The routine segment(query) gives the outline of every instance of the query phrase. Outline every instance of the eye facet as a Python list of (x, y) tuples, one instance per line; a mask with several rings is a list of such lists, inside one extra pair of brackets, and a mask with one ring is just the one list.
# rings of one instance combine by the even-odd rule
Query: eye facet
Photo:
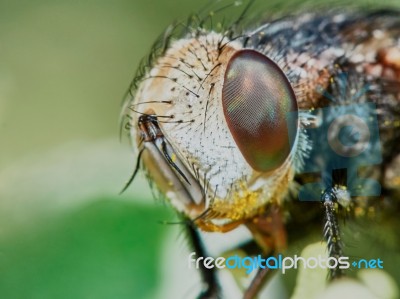
[(290, 122), (288, 126), (287, 117), (289, 113), (298, 111), (296, 97), (288, 80), (280, 68), (271, 60), (264, 55), (253, 50), (240, 50), (230, 59), (225, 73), (222, 96), (223, 111), (230, 131), (238, 147), (246, 160), (253, 169), (262, 172), (271, 171), (281, 166), (289, 155), (291, 148), (288, 131), (296, 132), (298, 124)]

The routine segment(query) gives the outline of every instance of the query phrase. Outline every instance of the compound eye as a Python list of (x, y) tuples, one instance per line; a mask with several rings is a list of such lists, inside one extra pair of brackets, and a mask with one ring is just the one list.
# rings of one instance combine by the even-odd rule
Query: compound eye
[(287, 120), (290, 113), (298, 111), (296, 97), (288, 80), (280, 68), (271, 60), (264, 55), (253, 50), (241, 50), (233, 55), (228, 64), (225, 74), (222, 95), (223, 111), (230, 131), (239, 149), (252, 168), (261, 172), (267, 172), (280, 167), (285, 161), (290, 153), (292, 146), (289, 141), (289, 129), (292, 133), (297, 134), (297, 123)]

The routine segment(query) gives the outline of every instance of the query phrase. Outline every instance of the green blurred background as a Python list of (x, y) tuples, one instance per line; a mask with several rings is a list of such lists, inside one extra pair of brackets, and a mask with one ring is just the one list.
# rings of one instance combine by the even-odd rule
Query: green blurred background
[(179, 275), (179, 266), (169, 267), (165, 260), (167, 248), (179, 248), (173, 254), (184, 255), (186, 243), (179, 236), (179, 228), (158, 223), (175, 219), (173, 213), (162, 203), (154, 201), (143, 178), (139, 178), (122, 197), (118, 193), (131, 173), (135, 160), (127, 142), (121, 144), (118, 137), (118, 123), (121, 101), (141, 58), (147, 54), (155, 38), (175, 19), (185, 19), (190, 12), (195, 12), (208, 1), (163, 0), (65, 1), (58, 0), (14, 1), (0, 0), (0, 299), (39, 299), (62, 298), (86, 299), (135, 298), (172, 298), (160, 295), (166, 275)]
[(135, 159), (131, 154), (128, 142), (120, 143), (118, 122), (122, 98), (132, 79), (140, 59), (147, 54), (153, 41), (174, 19), (186, 17), (188, 13), (198, 8), (201, 3), (180, 0), (170, 1), (113, 0), (80, 1), (28, 0), (14, 1), (0, 0), (0, 299), (79, 298), (154, 298), (160, 283), (159, 263), (168, 226), (162, 225), (158, 221), (173, 219), (166, 206), (154, 201), (147, 188), (147, 182), (142, 178), (123, 196), (117, 195), (131, 173)]

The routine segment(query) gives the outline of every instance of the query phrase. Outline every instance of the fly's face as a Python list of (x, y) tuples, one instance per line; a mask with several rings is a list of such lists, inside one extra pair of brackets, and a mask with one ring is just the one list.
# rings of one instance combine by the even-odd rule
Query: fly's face
[[(198, 225), (205, 230), (221, 230), (220, 226), (241, 222), (262, 212), (267, 204), (280, 204), (294, 175), (293, 160), (297, 142), (290, 143), (288, 134), (298, 135), (298, 124), (287, 120), (288, 115), (298, 112), (296, 96), (289, 79), (278, 64), (265, 55), (255, 50), (243, 48), (243, 42), (231, 40), (221, 34), (213, 32), (175, 41), (156, 62), (141, 82), (131, 107), (131, 137), (148, 150), (143, 150), (143, 162), (150, 176), (176, 207), (190, 218), (198, 220)], [(160, 135), (152, 140), (144, 138), (143, 122), (151, 116)]]

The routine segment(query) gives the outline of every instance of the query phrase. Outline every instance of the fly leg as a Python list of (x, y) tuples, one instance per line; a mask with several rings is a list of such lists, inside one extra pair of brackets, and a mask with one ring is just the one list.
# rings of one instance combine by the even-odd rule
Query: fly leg
[[(335, 193), (335, 189), (329, 188), (324, 191), (321, 197), (321, 201), (324, 205), (325, 219), (325, 223), (323, 231), (323, 235), (328, 247), (328, 253), (329, 257), (334, 257), (337, 261), (343, 254), (343, 245), (341, 239), (341, 235), (340, 230), (337, 219), (337, 205), (338, 207), (337, 198)], [(330, 272), (329, 274), (331, 279), (335, 279), (340, 277), (344, 275), (343, 270), (339, 268), (338, 262), (335, 268), (330, 268)]]
[[(261, 268), (257, 271), (256, 275), (247, 289), (244, 294), (243, 299), (254, 299), (268, 280), (269, 280), (274, 273), (270, 268), (266, 267), (265, 268)], [(271, 250), (271, 253), (267, 255), (264, 256), (264, 259), (267, 259), (269, 257), (273, 256), (273, 252)]]
[[(281, 211), (279, 207), (273, 206), (263, 215), (254, 218), (251, 222), (247, 223), (247, 226), (252, 233), (257, 244), (262, 248), (264, 259), (266, 259), (274, 255), (283, 251), (286, 247), (287, 240), (286, 239), (286, 232)], [(254, 299), (268, 280), (270, 279), (275, 272), (266, 265), (261, 265), (259, 270), (244, 294), (244, 299)]]
[[(204, 289), (201, 294), (196, 299), (218, 299), (222, 298), (221, 295), (221, 291), (217, 280), (216, 271), (215, 267), (210, 269), (206, 268), (203, 263), (199, 263), (201, 277), (204, 285)], [(205, 249), (198, 231), (191, 224), (187, 224), (186, 227), (192, 246), (198, 256), (203, 256), (201, 257), (207, 256)]]

